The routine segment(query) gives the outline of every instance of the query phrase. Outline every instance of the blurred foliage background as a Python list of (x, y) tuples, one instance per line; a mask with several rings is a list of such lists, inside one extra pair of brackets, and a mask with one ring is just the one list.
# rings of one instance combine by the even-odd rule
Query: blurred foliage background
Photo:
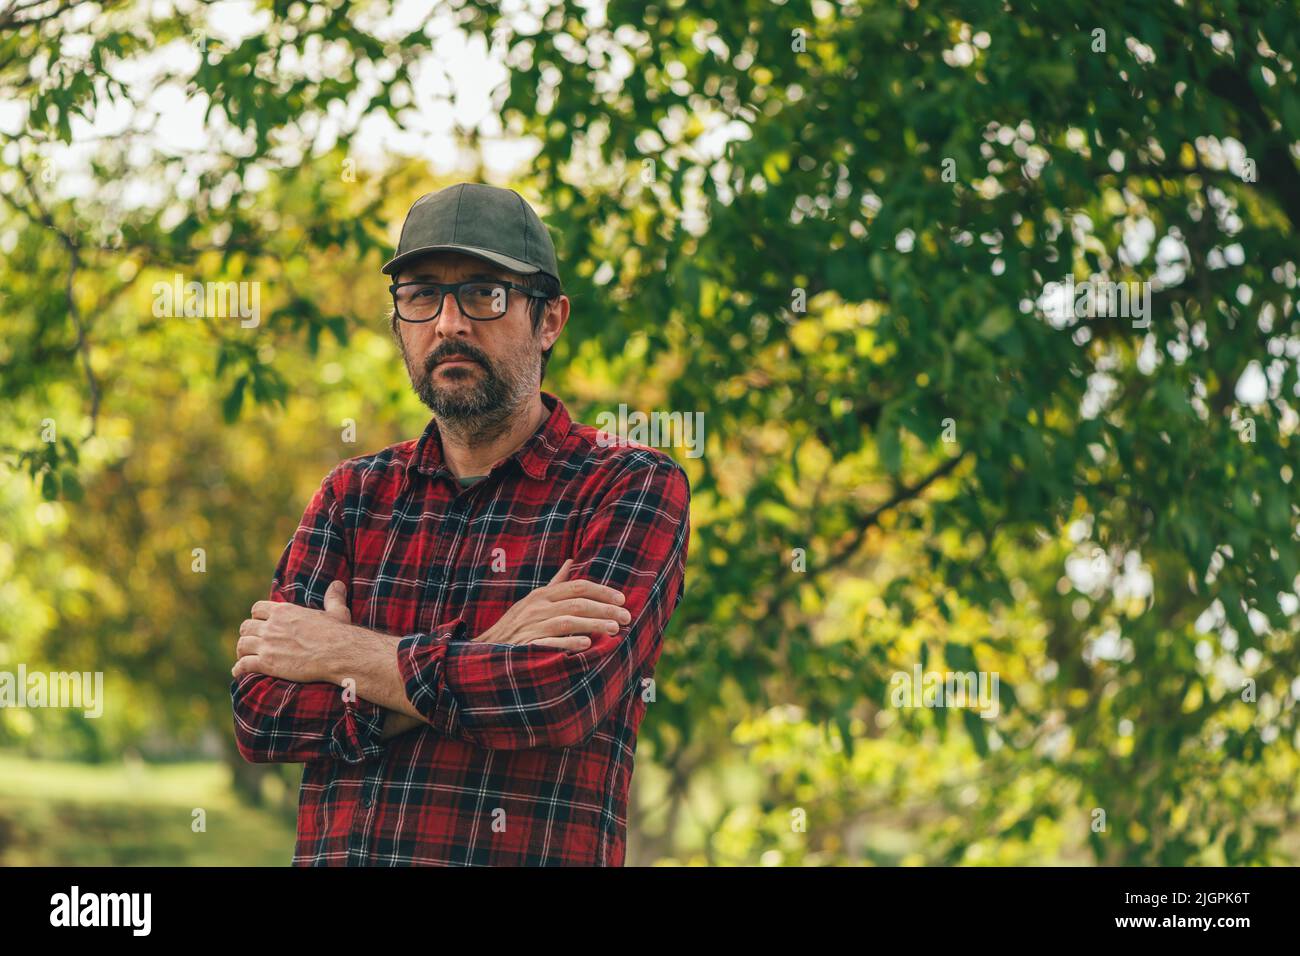
[[(385, 261), (411, 201), (457, 180), (487, 180), (521, 190), (553, 228), (573, 315), (544, 383), (584, 422), (619, 407), (705, 413), (704, 456), (681, 459), (693, 486), (691, 563), (638, 747), (628, 862), (643, 864), (1268, 864), (1300, 862), (1297, 610), (1297, 225), (1300, 221), (1300, 34), (1295, 0), (772, 2), (111, 2), (0, 0), (0, 667), (105, 672), (106, 710), (98, 721), (62, 709), (0, 709), (0, 863), (288, 863), (298, 768), (246, 766), (233, 751), (228, 684), (238, 621), (267, 590), (274, 564), (318, 482), (334, 463), (418, 434), (426, 420), (386, 329)], [(890, 677), (916, 668), (998, 673), (1001, 713), (890, 706)], [(258, 282), (261, 318), (155, 316), (153, 283)], [(1068, 276), (1150, 283), (1150, 316), (1061, 316), (1043, 290)], [(192, 809), (208, 811), (207, 832), (191, 832)]]

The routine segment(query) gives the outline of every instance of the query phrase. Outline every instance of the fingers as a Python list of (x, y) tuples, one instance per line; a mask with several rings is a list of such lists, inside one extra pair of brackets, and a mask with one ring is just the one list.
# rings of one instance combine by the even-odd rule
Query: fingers
[(567, 635), (569, 636), (540, 638), (526, 643), (535, 646), (539, 646), (569, 651), (579, 651), (587, 649), (591, 643), (590, 639), (584, 636), (576, 635)]
[(578, 579), (547, 585), (547, 597), (553, 601), (577, 598), (584, 598), (613, 605), (622, 605), (627, 602), (623, 593), (612, 588), (583, 579)]
[(347, 602), (347, 588), (344, 582), (340, 580), (334, 580), (329, 586), (324, 594), (323, 608), (325, 613), (345, 623), (351, 623), (351, 617)]
[(255, 655), (247, 655), (239, 658), (232, 668), (232, 678), (239, 678), (249, 673), (262, 673), (260, 666), (260, 659)]
[(576, 617), (593, 619), (602, 623), (611, 621), (623, 625), (630, 623), (631, 614), (623, 608), (615, 605), (583, 598), (573, 598), (552, 603), (551, 610)]
[(567, 580), (567, 575), (573, 563), (572, 559), (566, 560), (557, 573), (552, 579), (550, 584), (553, 585)]
[(246, 656), (255, 655), (260, 644), (260, 640), (257, 636), (242, 636), (237, 643), (237, 658), (241, 658)]
[[(541, 636), (550, 637), (569, 635), (589, 635), (598, 633), (615, 634), (619, 629), (617, 622), (597, 620), (569, 615), (559, 615), (540, 621), (528, 628), (533, 633), (541, 632)], [(522, 642), (528, 642), (530, 638), (524, 637)]]
[(511, 644), (540, 643), (544, 646), (567, 650), (583, 650), (591, 645), (586, 635), (614, 635), (631, 621), (631, 616), (623, 607), (627, 598), (615, 589), (584, 579), (569, 580), (575, 560), (567, 559), (548, 584), (535, 589), (514, 605), (487, 631), (473, 638), (473, 642)]
[(246, 619), (241, 624), (239, 630), (240, 636), (253, 635), (261, 635), (264, 625), (262, 621), (251, 619)]
[(264, 620), (269, 619), (271, 609), (278, 602), (264, 601), (259, 601), (254, 603), (251, 610), (251, 617), (255, 619)]

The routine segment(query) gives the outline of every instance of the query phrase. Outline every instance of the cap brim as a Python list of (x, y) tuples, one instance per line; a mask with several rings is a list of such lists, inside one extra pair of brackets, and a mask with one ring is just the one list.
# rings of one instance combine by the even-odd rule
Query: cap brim
[(539, 267), (500, 253), (472, 246), (453, 244), (442, 244), (422, 247), (404, 253), (389, 260), (381, 269), (382, 274), (392, 275), (401, 270), (403, 266), (426, 254), (445, 251), (458, 252), (488, 261), (512, 272), (529, 275), (543, 271)]

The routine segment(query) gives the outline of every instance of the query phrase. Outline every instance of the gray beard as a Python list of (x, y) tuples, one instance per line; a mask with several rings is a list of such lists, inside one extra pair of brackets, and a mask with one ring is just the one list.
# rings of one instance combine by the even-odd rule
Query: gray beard
[(451, 394), (451, 390), (434, 386), (432, 373), (427, 372), (418, 379), (412, 374), (412, 383), (417, 396), (434, 414), (440, 427), (454, 435), (458, 440), (471, 448), (491, 441), (507, 431), (522, 403), (515, 400), (506, 382), (486, 366), (481, 366), (480, 379), (471, 389), (458, 389), (458, 394)]

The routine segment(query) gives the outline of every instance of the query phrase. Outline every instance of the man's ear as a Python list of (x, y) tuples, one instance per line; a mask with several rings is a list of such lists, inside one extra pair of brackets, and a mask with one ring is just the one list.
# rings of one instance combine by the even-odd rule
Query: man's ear
[(546, 303), (539, 330), (544, 350), (552, 348), (562, 332), (567, 322), (570, 312), (570, 299), (566, 296), (562, 295)]

